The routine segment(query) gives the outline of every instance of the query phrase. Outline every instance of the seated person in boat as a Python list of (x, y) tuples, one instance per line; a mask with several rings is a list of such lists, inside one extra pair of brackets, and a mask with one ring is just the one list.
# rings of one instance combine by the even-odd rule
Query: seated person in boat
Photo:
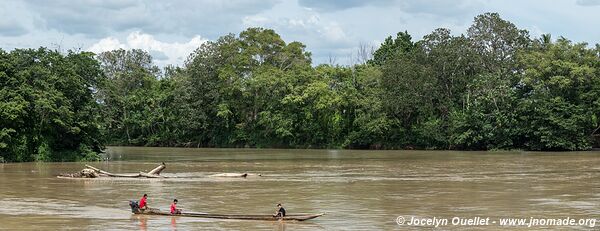
[(284, 208), (283, 208), (281, 204), (277, 204), (277, 208), (278, 208), (276, 212), (273, 216), (276, 217), (285, 217), (286, 212)]
[(172, 214), (181, 214), (181, 209), (177, 209), (176, 206), (178, 202), (177, 198), (176, 200), (175, 198), (172, 204), (171, 203), (170, 212)]
[(147, 194), (144, 194), (142, 198), (140, 199), (139, 204), (139, 209), (144, 210), (148, 208), (147, 205)]

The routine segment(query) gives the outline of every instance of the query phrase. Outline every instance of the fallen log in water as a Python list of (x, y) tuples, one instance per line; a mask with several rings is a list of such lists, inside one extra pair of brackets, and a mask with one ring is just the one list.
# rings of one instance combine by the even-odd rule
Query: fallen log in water
[(160, 175), (160, 174), (166, 167), (166, 166), (163, 161), (163, 163), (162, 163), (158, 166), (149, 172), (148, 173), (148, 174), (153, 175)]
[(124, 174), (119, 174), (108, 172), (90, 165), (85, 165), (86, 168), (78, 172), (70, 174), (61, 174), (56, 177), (65, 178), (86, 178), (109, 177), (133, 178), (169, 178), (161, 175), (160, 174), (166, 167), (165, 163), (161, 163), (161, 164), (152, 170), (147, 173), (145, 172), (134, 173)]
[(209, 175), (212, 177), (245, 177), (243, 178), (249, 177), (262, 176), (261, 174), (247, 173), (222, 173), (218, 174)]

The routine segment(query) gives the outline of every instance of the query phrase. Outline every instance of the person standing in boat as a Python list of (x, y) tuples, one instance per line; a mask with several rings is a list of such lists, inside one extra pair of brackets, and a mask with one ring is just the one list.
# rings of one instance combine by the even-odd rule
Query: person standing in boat
[(280, 203), (278, 205), (277, 203), (277, 208), (278, 208), (275, 214), (274, 213), (274, 217), (281, 217), (279, 218), (285, 217), (286, 213), (285, 209), (284, 209)]
[(139, 204), (139, 208), (142, 210), (144, 210), (148, 208), (147, 205), (147, 194), (144, 194), (142, 198), (140, 199)]
[(170, 212), (172, 214), (181, 214), (181, 209), (177, 209), (176, 206), (178, 202), (178, 200), (176, 199), (174, 199), (172, 205), (171, 203)]

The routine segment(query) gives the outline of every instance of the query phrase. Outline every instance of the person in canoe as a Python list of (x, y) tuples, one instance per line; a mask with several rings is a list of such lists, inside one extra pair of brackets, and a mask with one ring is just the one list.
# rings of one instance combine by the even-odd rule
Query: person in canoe
[(171, 203), (170, 212), (172, 214), (181, 214), (181, 209), (177, 209), (177, 205), (178, 201), (177, 199), (174, 199), (172, 205)]
[(139, 209), (144, 210), (148, 208), (147, 205), (147, 194), (144, 194), (142, 198), (140, 199), (139, 204)]
[(286, 213), (285, 209), (284, 209), (280, 203), (278, 204), (277, 205), (277, 209), (274, 215), (272, 216), (277, 217), (281, 217), (279, 218), (285, 217)]

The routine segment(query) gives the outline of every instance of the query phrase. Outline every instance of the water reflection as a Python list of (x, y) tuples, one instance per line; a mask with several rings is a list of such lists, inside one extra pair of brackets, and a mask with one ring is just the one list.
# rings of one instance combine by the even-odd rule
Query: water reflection
[(281, 231), (285, 231), (286, 229), (286, 223), (282, 221), (278, 221), (276, 222), (275, 223), (275, 227), (277, 227), (273, 230)]
[(142, 215), (139, 215), (135, 214), (137, 215), (132, 215), (132, 220), (136, 220), (138, 223), (139, 229), (142, 231), (146, 231), (148, 230), (148, 226), (147, 221), (148, 223), (148, 218), (146, 216)]
[(177, 217), (171, 217), (171, 230), (175, 231), (176, 229), (177, 231)]

